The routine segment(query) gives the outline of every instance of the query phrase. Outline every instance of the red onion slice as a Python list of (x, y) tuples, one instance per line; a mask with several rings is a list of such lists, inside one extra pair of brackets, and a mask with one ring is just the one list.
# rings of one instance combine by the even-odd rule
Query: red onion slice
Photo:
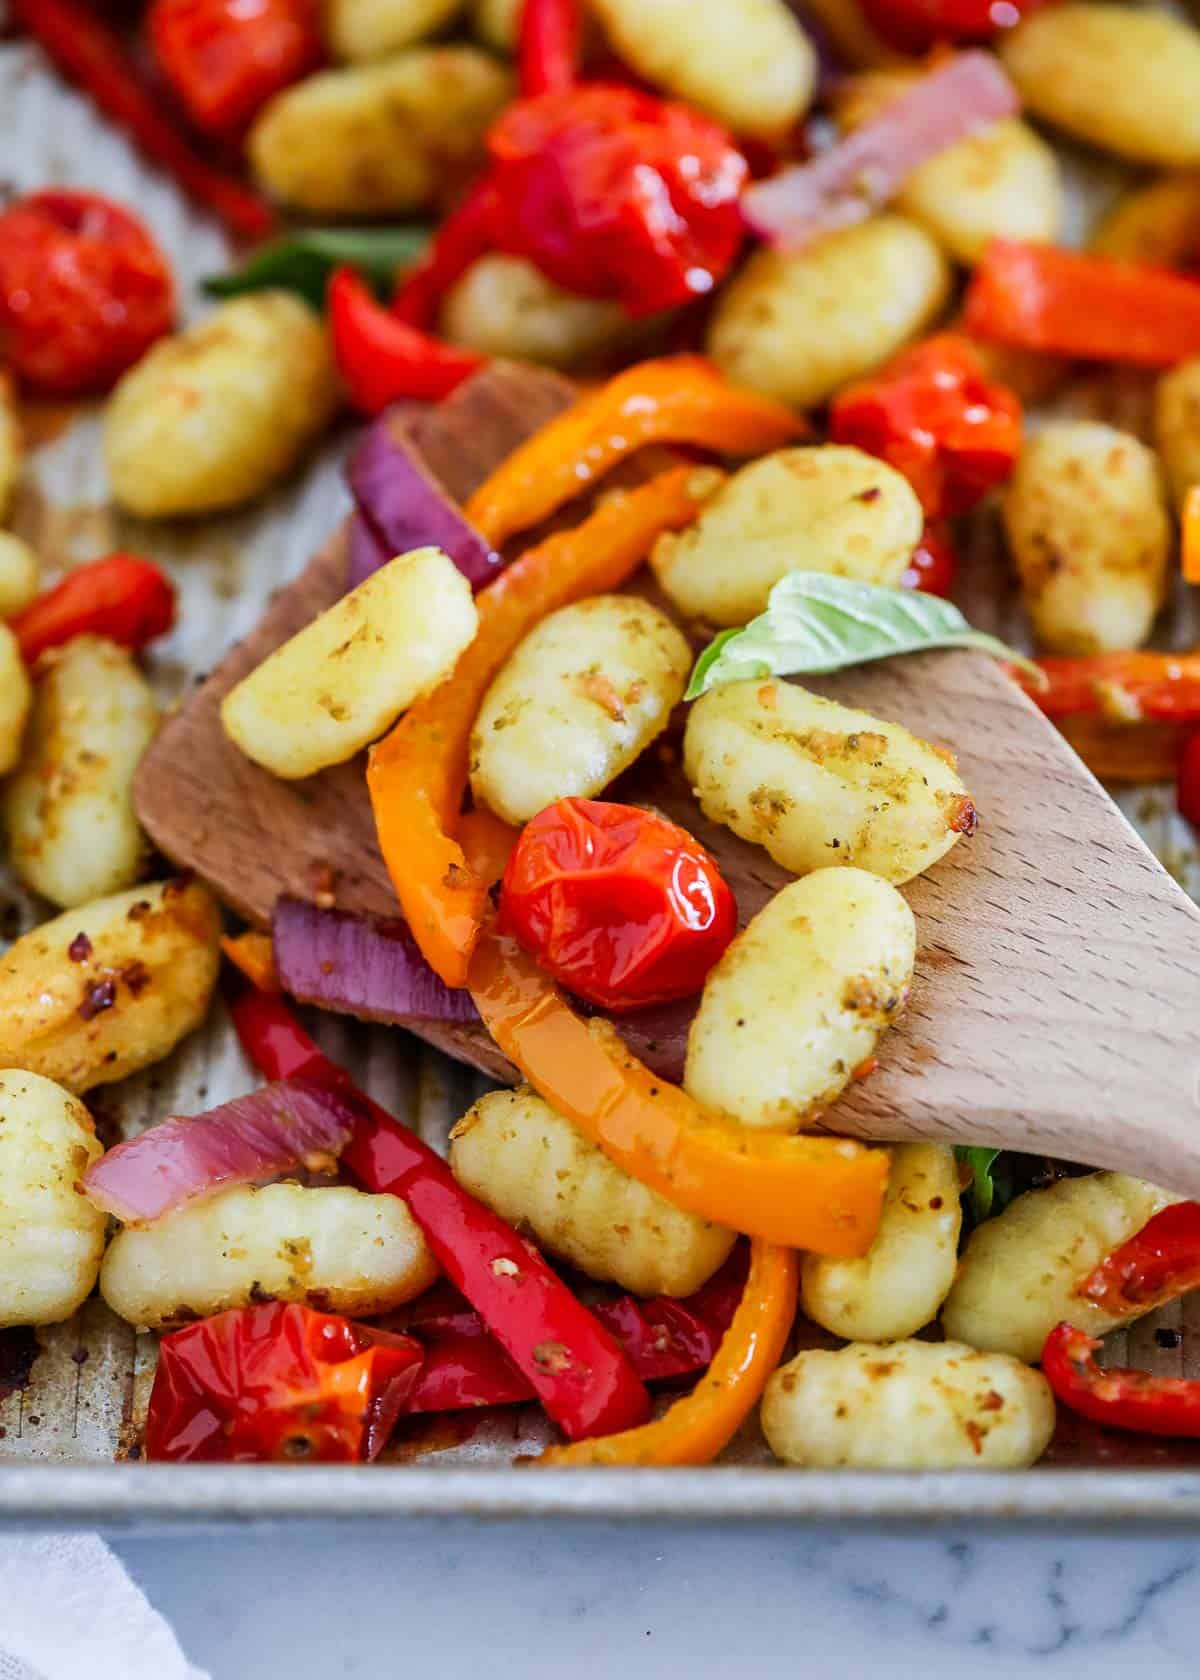
[(380, 540), (362, 513), (357, 511), (351, 518), (349, 526), (346, 588), (351, 590), (394, 558), (391, 549)]
[(352, 588), (387, 560), (414, 549), (430, 545), (442, 548), (477, 591), (491, 581), (503, 567), (504, 561), (482, 538), (431, 474), (409, 439), (402, 415), (386, 412), (369, 427), (349, 458), (347, 469), (348, 484), (380, 559), (374, 559), (363, 533), (352, 546), (348, 582)]
[(919, 166), (957, 142), (1018, 112), (1019, 96), (998, 61), (988, 52), (974, 50), (960, 53), (946, 65), (929, 73), (875, 117), (808, 163), (790, 168), (745, 190), (740, 201), (746, 224), (769, 244), (788, 251), (800, 250), (821, 236), (864, 220), (893, 198), (908, 176)]
[(274, 907), (272, 928), (275, 964), (283, 989), (300, 1001), (368, 1020), (403, 1025), (415, 1022), (473, 1023), (480, 1019), (468, 992), (447, 988), (427, 964), (405, 922), (332, 909), (323, 909), (296, 898), (281, 897)]
[(94, 1205), (128, 1223), (156, 1220), (187, 1203), (237, 1185), (265, 1180), (298, 1167), (314, 1154), (338, 1155), (349, 1139), (359, 1116), (352, 1105), (332, 1092), (298, 1081), (278, 1081), (196, 1117), (172, 1117), (108, 1151), (87, 1170), (82, 1190)]

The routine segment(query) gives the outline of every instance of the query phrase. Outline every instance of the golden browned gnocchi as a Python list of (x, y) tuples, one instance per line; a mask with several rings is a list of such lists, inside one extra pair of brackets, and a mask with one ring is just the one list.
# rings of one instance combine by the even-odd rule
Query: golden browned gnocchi
[(403, 1199), (392, 1195), (370, 1194), (346, 1187), (308, 1187), (283, 1181), (260, 1188), (242, 1187), (185, 1207), (150, 1225), (121, 1229), (108, 1248), (100, 1274), (100, 1292), (114, 1312), (136, 1326), (159, 1330), (268, 1298), (307, 1303), (322, 1310), (364, 1318), (392, 1310), (426, 1290), (434, 1280), (437, 1266)]
[(943, 1309), (942, 1321), (948, 1335), (981, 1349), (1037, 1361), (1048, 1333), (1063, 1320), (1098, 1336), (1121, 1321), (1076, 1294), (1076, 1286), (1105, 1257), (1137, 1232), (1156, 1212), (1178, 1198), (1137, 1179), (1117, 1173), (1105, 1172), (1063, 1179), (1019, 1196), (999, 1215), (982, 1223), (972, 1234), (960, 1262), (958, 1276)]
[(1027, 438), (1003, 502), (1005, 527), (1036, 636), (1048, 651), (1081, 655), (1140, 646), (1147, 636), (1165, 597), (1171, 530), (1161, 468), (1156, 455), (1136, 438), (1102, 423), (1080, 420), (1053, 421)]
[(820, 869), (782, 889), (732, 942), (708, 976), (689, 1033), (684, 1080), (688, 1093), (705, 1107), (752, 1126), (790, 1131), (801, 1127), (834, 1101), (901, 1011), (907, 999), (915, 958), (915, 927), (911, 911), (899, 893), (886, 882), (859, 869)]
[(520, 12), (523, 0), (472, 0), (470, 19), (472, 30), (476, 37), (497, 51), (512, 54), (516, 47)]
[(758, 249), (720, 296), (713, 313), (707, 341), (708, 353), (733, 382), (801, 407), (824, 403), (844, 384), (873, 370), (921, 332), (944, 307), (950, 288), (950, 268), (942, 250), (926, 230), (904, 217), (888, 214), (830, 236), (796, 254)]
[(904, 1340), (932, 1321), (954, 1282), (962, 1218), (956, 1160), (952, 1148), (939, 1144), (906, 1144), (893, 1149), (887, 1192), (880, 1221), (871, 1249), (860, 1259), (845, 1259), (806, 1254), (801, 1265), (802, 1308), (809, 1318), (845, 1340), (877, 1343)]
[(1012, 1357), (980, 1353), (955, 1341), (938, 1344), (907, 1340), (883, 1347), (857, 1342), (836, 1351), (804, 1351), (777, 1371), (767, 1384), (761, 1411), (763, 1431), (774, 1454), (785, 1462), (815, 1468), (939, 1470), (1018, 1468), (1034, 1464), (1048, 1445), (1055, 1426), (1055, 1403), (1048, 1383), (1039, 1373)]
[(938, 153), (910, 174), (897, 198), (897, 208), (931, 231), (951, 257), (964, 265), (977, 262), (990, 238), (1054, 243), (1060, 233), (1063, 211), (1061, 171), (1056, 154), (1024, 121), (1010, 117)]
[(1158, 179), (1124, 194), (1101, 222), (1089, 243), (1092, 250), (1109, 257), (1167, 267), (1183, 267), (1193, 251), (1196, 227), (1200, 224), (1200, 174), (1185, 174)]
[(692, 659), (688, 642), (665, 615), (645, 601), (628, 596), (597, 596), (559, 610), (542, 621), (520, 644), (495, 679), (483, 700), (471, 738), (471, 782), (475, 796), (508, 822), (520, 825), (560, 797), (596, 797), (666, 727), (672, 710), (683, 695)]
[(103, 1153), (87, 1109), (75, 1096), (38, 1074), (11, 1067), (0, 1070), (0, 1300), (0, 1327), (54, 1323), (71, 1316), (95, 1286), (104, 1248), (106, 1216), (84, 1197), (79, 1184), (89, 1165)]
[(210, 892), (197, 882), (180, 879), (137, 888), (65, 912), (18, 939), (0, 959), (0, 1062), (37, 1072), (77, 1093), (119, 1080), (165, 1057), (180, 1039), (203, 1021), (215, 985), (219, 963), (220, 918)]
[(481, 160), (484, 132), (512, 96), (511, 78), (493, 59), (471, 47), (442, 46), (413, 49), (379, 63), (321, 72), (285, 90), (268, 103), (251, 130), (247, 149), (258, 182), (275, 200), (312, 214), (369, 215), (412, 212), (428, 205), (445, 185), (448, 170), (468, 171)]
[(113, 496), (125, 511), (144, 517), (195, 515), (232, 507), (256, 497), (288, 473), (333, 415), (339, 398), (325, 329), (316, 315), (297, 298), (283, 291), (266, 291), (233, 299), (183, 333), (162, 340), (119, 381), (106, 411), (104, 445)]
[(22, 435), (12, 387), (7, 377), (0, 375), (0, 520), (5, 519), (9, 513), (20, 475), (22, 463)]
[(379, 736), (414, 699), (449, 674), (476, 631), (478, 616), (468, 581), (443, 551), (429, 546), (391, 560), (284, 643), (227, 694), (219, 709), (224, 730), (246, 755), (281, 778), (298, 779), (350, 758)]
[(9, 773), (19, 761), (26, 725), (33, 702), (33, 690), (16, 638), (6, 624), (0, 624), (0, 774)]
[(385, 58), (440, 30), (452, 21), (463, 8), (463, 0), (326, 0), (324, 22), (326, 39), (335, 58), (351, 62)]
[(29, 605), (39, 592), (40, 578), (40, 565), (37, 555), (30, 545), (11, 533), (0, 531), (0, 617), (7, 618), (15, 615)]
[(751, 463), (732, 476), (706, 504), (697, 520), (684, 531), (659, 537), (650, 560), (661, 587), (682, 614), (722, 626), (740, 625), (765, 610), (772, 586), (792, 571), (820, 571), (879, 585), (898, 585), (921, 534), (925, 517), (909, 482), (891, 467), (855, 448), (829, 445), (782, 450)]
[(520, 359), (568, 370), (631, 338), (634, 328), (629, 316), (616, 302), (579, 296), (562, 290), (523, 258), (493, 253), (476, 261), (449, 292), (443, 305), (440, 324), (443, 337), (488, 355)]
[(1181, 168), (1200, 163), (1200, 38), (1192, 25), (1162, 9), (1075, 0), (1037, 12), (1001, 37), (997, 48), (1030, 113), (1084, 141), (1135, 162)]
[(762, 845), (776, 862), (797, 875), (830, 865), (857, 866), (900, 885), (929, 868), (975, 827), (976, 813), (950, 755), (897, 725), (823, 698), (791, 683), (749, 680), (710, 689), (691, 709), (684, 738), (684, 767), (703, 813), (748, 841)]
[(20, 765), (5, 792), (3, 815), (13, 869), (27, 885), (61, 907), (82, 904), (133, 884), (148, 860), (148, 850), (133, 808), (131, 793), (134, 772), (159, 723), (159, 710), (152, 693), (127, 650), (96, 636), (79, 636), (56, 651), (40, 680)]
[(1181, 364), (1158, 379), (1155, 395), (1154, 419), (1155, 441), (1160, 454), (1174, 501), (1180, 508), (1189, 489), (1200, 482), (1200, 359), (1194, 359)]
[(528, 1087), (513, 1091), (493, 1091), (479, 1100), (451, 1131), (451, 1165), (460, 1183), (511, 1223), (531, 1231), (538, 1243), (595, 1279), (612, 1282), (639, 1295), (687, 1296), (700, 1287), (727, 1258), (736, 1234), (675, 1207), (663, 1195), (633, 1179)]
[(710, 113), (734, 131), (765, 136), (781, 134), (802, 116), (812, 99), (817, 65), (809, 40), (783, 0), (741, 0), (733, 7), (724, 0), (593, 0), (593, 6), (619, 57), (650, 82)]

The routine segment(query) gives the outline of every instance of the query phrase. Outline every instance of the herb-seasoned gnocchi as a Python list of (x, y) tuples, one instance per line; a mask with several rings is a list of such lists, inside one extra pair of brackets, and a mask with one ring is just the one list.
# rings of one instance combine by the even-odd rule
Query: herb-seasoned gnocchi
[(0, 959), (0, 1061), (39, 1073), (77, 1093), (117, 1081), (159, 1060), (203, 1020), (218, 975), (220, 923), (216, 904), (206, 888), (196, 882), (174, 880), (132, 889), (65, 912), (17, 940)]
[(26, 725), (33, 702), (33, 691), (16, 639), (7, 625), (0, 624), (0, 775), (9, 772), (19, 762)]
[(887, 465), (855, 448), (826, 445), (780, 451), (739, 470), (717, 492), (690, 528), (659, 538), (650, 561), (660, 584), (682, 615), (722, 626), (740, 625), (765, 609), (772, 586), (791, 571), (823, 571), (876, 584), (898, 585), (922, 532), (922, 508), (906, 479)]
[(894, 888), (874, 875), (850, 868), (819, 870), (782, 889), (750, 922), (709, 973), (689, 1035), (684, 1080), (687, 1091), (707, 1108), (751, 1126), (794, 1131), (832, 1104), (904, 1008), (915, 962), (915, 930), (911, 910)]
[(976, 813), (951, 755), (892, 724), (818, 696), (794, 684), (748, 680), (713, 689), (692, 706), (684, 741), (684, 765), (701, 809), (713, 821), (724, 823), (742, 838), (762, 845), (779, 864), (799, 874), (832, 865), (857, 866), (899, 885), (928, 869), (975, 827)]
[(0, 617), (8, 618), (22, 611), (36, 597), (39, 588), (40, 568), (38, 557), (30, 545), (11, 533), (0, 531)]
[(641, 1295), (687, 1296), (697, 1290), (727, 1258), (736, 1234), (674, 1207), (665, 1197), (629, 1176), (530, 1089), (487, 1093), (456, 1125), (451, 1135), (451, 1163), (458, 1181), (516, 1226), (529, 1229), (540, 1244), (597, 1280), (614, 1282)]
[(372, 1195), (347, 1187), (306, 1187), (292, 1182), (232, 1190), (169, 1215), (149, 1226), (123, 1228), (109, 1245), (100, 1274), (101, 1294), (113, 1310), (135, 1326), (160, 1329), (266, 1299), (304, 1302), (322, 1310), (366, 1317), (390, 1311), (426, 1290), (437, 1275), (434, 1260), (403, 1199), (388, 1195)]
[(1156, 455), (1133, 436), (1097, 422), (1065, 420), (1051, 423), (1028, 438), (1004, 501), (1004, 524), (1038, 641), (1053, 653), (1088, 654), (1138, 647), (1145, 640), (1164, 601), (1171, 533), (1161, 468)]
[(4, 794), (4, 820), (13, 867), (26, 884), (61, 907), (85, 904), (135, 883), (148, 861), (148, 849), (132, 806), (131, 787), (136, 764), (158, 728), (159, 711), (151, 691), (127, 651), (98, 637), (76, 637), (55, 654), (40, 682), (20, 766)]
[(957, 1165), (952, 1148), (939, 1144), (908, 1144), (893, 1150), (887, 1195), (876, 1236), (869, 1252), (859, 1260), (806, 1255), (800, 1272), (803, 1310), (810, 1319), (847, 1340), (876, 1343), (904, 1340), (934, 1320), (954, 1281), (962, 1219)]
[(471, 783), (477, 798), (510, 823), (521, 824), (557, 799), (570, 796), (595, 797), (661, 733), (684, 690), (692, 657), (686, 640), (666, 616), (644, 601), (624, 596), (597, 596), (551, 613), (517, 648), (486, 693), (471, 739)]
[(447, 675), (475, 633), (477, 615), (469, 584), (443, 551), (426, 547), (391, 560), (271, 654), (224, 698), (220, 714), (226, 732), (247, 755), (282, 778), (296, 779), (352, 757), (380, 734), (412, 701)]
[(122, 509), (142, 517), (193, 515), (233, 507), (262, 493), (286, 474), (334, 414), (337, 392), (325, 331), (318, 317), (295, 297), (279, 290), (233, 299), (179, 335), (162, 340), (118, 383), (105, 416), (105, 450), (112, 492)]
[(1155, 440), (1176, 506), (1180, 508), (1189, 489), (1200, 482), (1200, 359), (1193, 359), (1182, 363), (1161, 377), (1156, 387), (1154, 413)]
[(327, 0), (324, 22), (326, 38), (335, 57), (350, 63), (388, 57), (441, 30), (462, 10), (463, 0)]
[(941, 1344), (907, 1341), (881, 1346), (855, 1342), (835, 1352), (815, 1350), (800, 1353), (769, 1380), (762, 1406), (762, 1425), (771, 1450), (783, 1461), (812, 1468), (943, 1470), (959, 1468), (1010, 1469), (1034, 1464), (1050, 1442), (1055, 1420), (1055, 1402), (1046, 1378), (1014, 1358), (982, 1353), (953, 1340)]
[(1119, 1322), (1076, 1293), (1076, 1286), (1105, 1256), (1129, 1238), (1175, 1197), (1142, 1181), (1122, 1174), (1107, 1172), (1063, 1179), (1018, 1197), (999, 1216), (981, 1224), (971, 1236), (942, 1314), (947, 1334), (980, 1349), (1037, 1361), (1049, 1331), (1064, 1320), (1097, 1336)]
[(555, 285), (524, 258), (497, 254), (478, 259), (449, 292), (442, 307), (441, 328), (450, 341), (493, 356), (504, 356), (568, 370), (616, 348), (632, 337), (632, 323), (623, 309), (614, 302), (577, 296)]
[(69, 1317), (90, 1293), (96, 1281), (104, 1248), (106, 1217), (85, 1198), (78, 1185), (89, 1164), (103, 1153), (90, 1116), (79, 1099), (38, 1074), (9, 1066), (0, 1071), (0, 1254), (0, 1327), (53, 1323)]

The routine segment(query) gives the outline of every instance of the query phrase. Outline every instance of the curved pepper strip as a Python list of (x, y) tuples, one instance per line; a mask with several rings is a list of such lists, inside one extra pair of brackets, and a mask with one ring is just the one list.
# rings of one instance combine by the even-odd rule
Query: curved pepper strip
[(404, 322), (378, 303), (357, 269), (345, 266), (334, 271), (328, 286), (327, 309), (331, 342), (335, 361), (353, 405), (366, 415), (375, 415), (400, 398), (434, 402), (446, 396), (486, 362), (485, 356), (447, 343)]
[(682, 466), (659, 475), (637, 489), (612, 496), (578, 527), (550, 538), (515, 561), (477, 599), (479, 629), (449, 678), (414, 705), (369, 756), (367, 779), (381, 851), (411, 931), (431, 967), (449, 987), (465, 986), (467, 965), (485, 913), (488, 886), (470, 866), (453, 835), (467, 781), (469, 736), (486, 690), (513, 649), (544, 616), (575, 600), (617, 589), (636, 570), (659, 533), (688, 525), (721, 479), (713, 470)]
[(792, 1251), (757, 1238), (751, 1245), (751, 1263), (742, 1300), (709, 1370), (690, 1394), (675, 1403), (661, 1418), (633, 1430), (544, 1452), (535, 1462), (544, 1466), (678, 1466), (710, 1463), (730, 1441), (763, 1392), (766, 1382), (779, 1364), (795, 1317), (800, 1257)]
[(870, 1247), (878, 1221), (888, 1174), (888, 1153), (849, 1140), (758, 1131), (705, 1113), (686, 1093), (656, 1076), (633, 1056), (612, 1026), (599, 1017), (585, 1023), (516, 941), (487, 929), (471, 960), (468, 984), (480, 1015), (495, 1041), (540, 1095), (629, 1174), (663, 1194), (675, 1205), (721, 1225), (781, 1244), (839, 1256), (861, 1256)]
[(1144, 1314), (1182, 1294), (1200, 1286), (1200, 1202), (1186, 1201), (1170, 1205), (1151, 1218), (1141, 1230), (1110, 1254), (1078, 1285), (1075, 1292), (1116, 1318)]
[(406, 1202), (444, 1273), (473, 1306), (529, 1383), (549, 1415), (571, 1439), (625, 1429), (642, 1421), (649, 1412), (649, 1395), (618, 1343), (576, 1298), (530, 1243), (458, 1184), (446, 1162), (413, 1133), (357, 1089), (345, 1071), (325, 1057), (278, 997), (245, 990), (230, 1003), (234, 1026), (247, 1055), (269, 1079), (302, 1078), (339, 1092), (357, 1105), (362, 1119), (340, 1160), (357, 1181), (372, 1192), (397, 1195)]
[(1080, 714), (1097, 714), (1119, 728), (1145, 721), (1184, 723), (1200, 722), (1200, 653), (1141, 650), (1076, 657), (1046, 657), (1035, 662), (1047, 681), (1037, 689), (1020, 670), (1010, 667), (1010, 673), (1023, 683), (1038, 706), (1053, 720)]
[(805, 434), (805, 424), (780, 403), (729, 385), (702, 356), (682, 355), (643, 362), (629, 369), (552, 420), (510, 456), (469, 499), (465, 516), (493, 546), (543, 520), (640, 448), (652, 443), (691, 445), (735, 455), (756, 455), (782, 446)]
[(1041, 1367), (1057, 1399), (1068, 1408), (1104, 1426), (1153, 1435), (1196, 1438), (1200, 1435), (1200, 1380), (1160, 1378), (1128, 1367), (1102, 1369), (1093, 1357), (1101, 1342), (1064, 1321), (1051, 1330), (1043, 1349)]

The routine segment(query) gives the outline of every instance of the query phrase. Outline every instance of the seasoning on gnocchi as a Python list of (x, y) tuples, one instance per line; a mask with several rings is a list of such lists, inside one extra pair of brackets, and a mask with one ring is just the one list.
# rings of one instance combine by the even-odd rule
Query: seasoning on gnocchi
[(295, 780), (352, 757), (381, 734), (412, 701), (447, 676), (476, 631), (477, 616), (469, 584), (441, 549), (423, 548), (391, 560), (271, 654), (226, 696), (220, 708), (223, 727), (245, 754), (278, 776)]
[(440, 314), (441, 329), (451, 342), (488, 355), (524, 360), (568, 371), (619, 348), (632, 338), (633, 327), (629, 315), (615, 302), (578, 296), (554, 284), (524, 257), (495, 254), (479, 258), (447, 293)]
[(33, 703), (33, 691), (19, 647), (11, 629), (0, 623), (0, 775), (12, 770), (20, 758), (26, 726)]
[(442, 30), (462, 8), (462, 0), (328, 0), (325, 11), (325, 34), (334, 55), (340, 60), (355, 62), (386, 58)]

